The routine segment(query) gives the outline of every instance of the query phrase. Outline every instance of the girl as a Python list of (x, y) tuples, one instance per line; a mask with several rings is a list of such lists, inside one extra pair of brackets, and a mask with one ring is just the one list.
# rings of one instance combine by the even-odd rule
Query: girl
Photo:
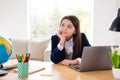
[(76, 16), (70, 15), (71, 16), (67, 16), (63, 17), (60, 23), (60, 27), (58, 33), (57, 31), (57, 35), (53, 35), (51, 38), (51, 46), (52, 44), (51, 53), (51, 61), (55, 63), (55, 64), (59, 63), (64, 65), (68, 65), (66, 66), (73, 64), (80, 64), (81, 57), (82, 55), (82, 51), (84, 46), (90, 46), (90, 45), (87, 39), (85, 34), (84, 33), (80, 33), (80, 27), (79, 20)]

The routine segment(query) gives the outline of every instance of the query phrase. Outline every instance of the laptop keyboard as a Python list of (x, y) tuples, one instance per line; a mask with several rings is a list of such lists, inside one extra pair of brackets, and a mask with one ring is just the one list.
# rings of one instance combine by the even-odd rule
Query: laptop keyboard
[(80, 67), (76, 66), (75, 67), (76, 69), (80, 69)]
[(70, 65), (71, 68), (78, 70), (80, 69), (80, 65)]
[(80, 65), (73, 65), (74, 68), (79, 69), (80, 69)]

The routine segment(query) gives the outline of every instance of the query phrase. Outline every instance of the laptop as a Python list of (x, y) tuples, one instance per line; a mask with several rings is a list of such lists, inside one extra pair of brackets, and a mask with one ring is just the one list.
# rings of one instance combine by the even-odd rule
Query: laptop
[(103, 70), (107, 70), (112, 69), (112, 64), (110, 59), (109, 54), (111, 50), (111, 46), (91, 46), (89, 47), (85, 47), (83, 48), (83, 52), (81, 60), (81, 64), (79, 65), (70, 65), (69, 67), (77, 71), (83, 72), (88, 71), (92, 71)]

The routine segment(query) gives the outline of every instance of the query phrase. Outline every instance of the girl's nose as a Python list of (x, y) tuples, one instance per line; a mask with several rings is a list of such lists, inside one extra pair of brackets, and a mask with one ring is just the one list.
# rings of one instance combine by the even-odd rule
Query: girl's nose
[(62, 29), (66, 30), (68, 28), (66, 26)]

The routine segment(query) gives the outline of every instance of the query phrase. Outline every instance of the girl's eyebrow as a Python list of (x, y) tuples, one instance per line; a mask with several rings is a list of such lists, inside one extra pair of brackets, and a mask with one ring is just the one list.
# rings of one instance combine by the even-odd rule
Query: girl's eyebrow
[(67, 24), (70, 25), (72, 26), (72, 24)]

